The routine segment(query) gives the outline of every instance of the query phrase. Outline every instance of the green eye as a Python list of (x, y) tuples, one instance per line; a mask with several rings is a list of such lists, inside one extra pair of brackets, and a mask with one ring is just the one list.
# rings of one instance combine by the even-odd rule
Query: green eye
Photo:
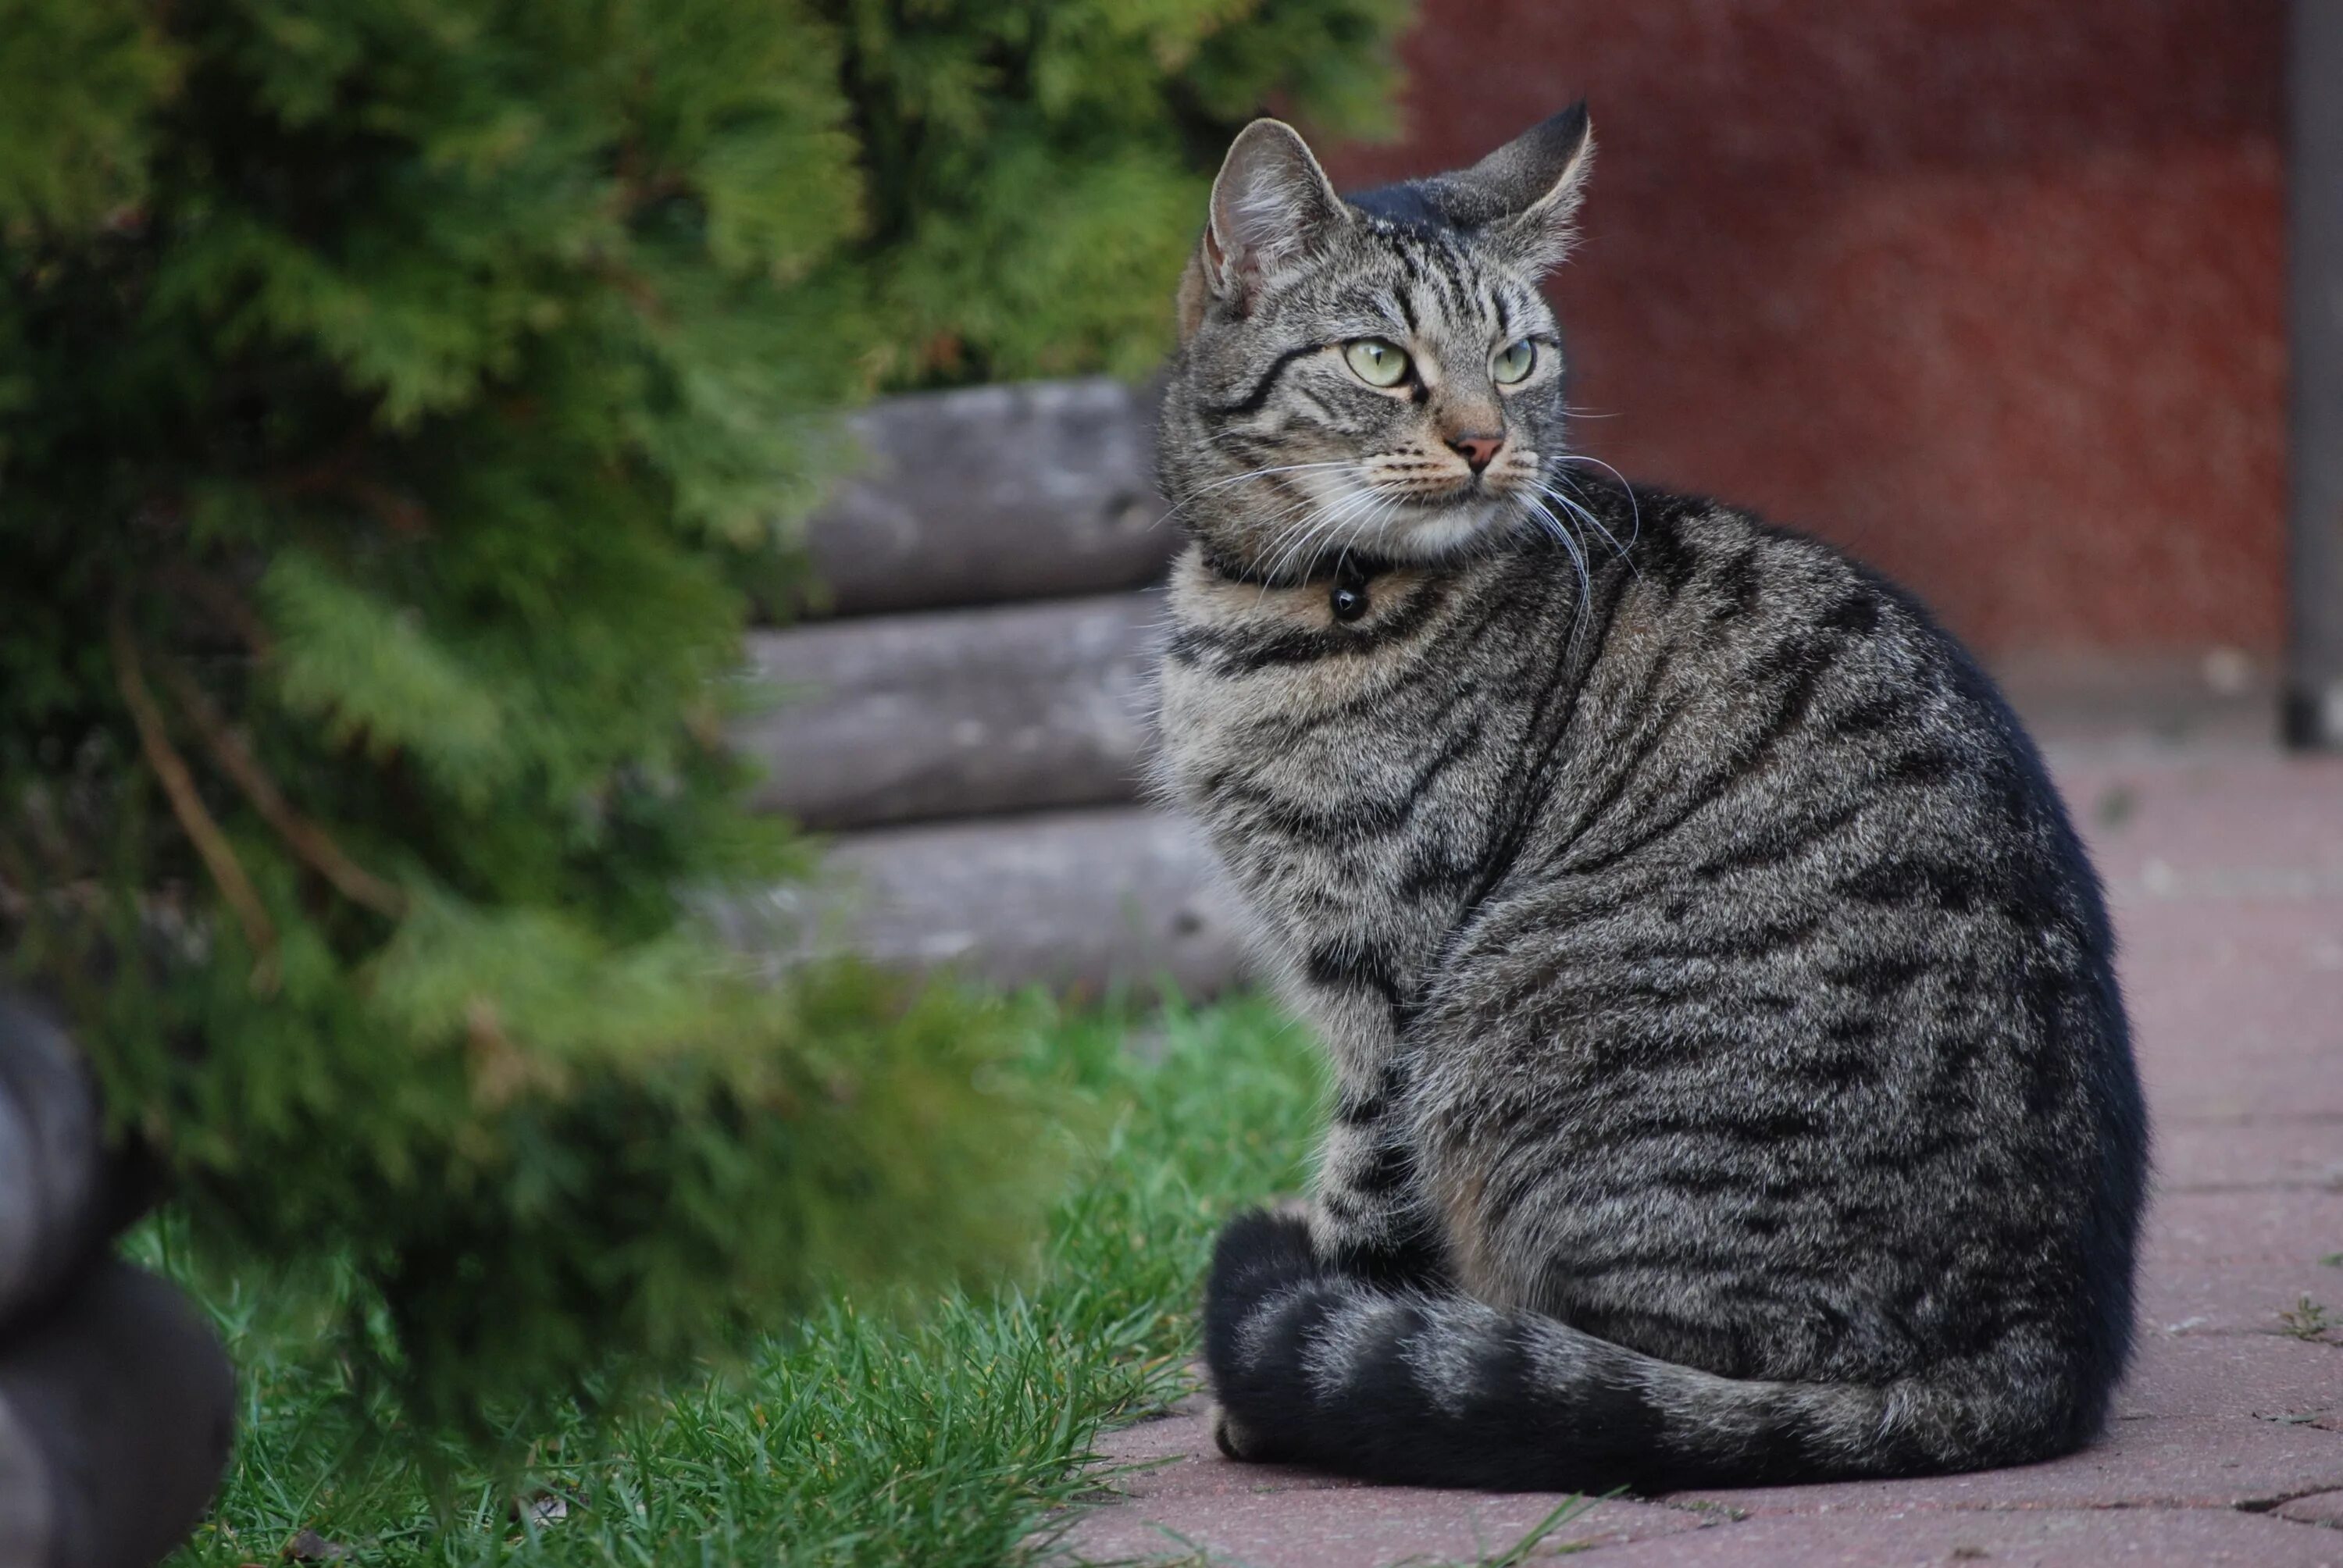
[(1517, 384), (1527, 377), (1535, 363), (1534, 345), (1528, 339), (1518, 340), (1497, 352), (1492, 362), (1493, 378), (1501, 385)]
[(1398, 385), (1409, 373), (1410, 364), (1407, 355), (1393, 344), (1378, 338), (1362, 338), (1346, 343), (1343, 351), (1346, 363), (1361, 379), (1375, 387), (1389, 387)]

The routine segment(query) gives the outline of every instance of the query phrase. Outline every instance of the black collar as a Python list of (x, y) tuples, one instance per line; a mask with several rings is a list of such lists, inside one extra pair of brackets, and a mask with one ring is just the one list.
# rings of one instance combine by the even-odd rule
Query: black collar
[(1370, 607), (1369, 586), (1374, 577), (1393, 569), (1393, 563), (1380, 558), (1346, 550), (1338, 554), (1331, 562), (1322, 557), (1313, 561), (1306, 573), (1296, 579), (1279, 580), (1246, 563), (1232, 561), (1208, 545), (1203, 548), (1203, 565), (1222, 580), (1265, 587), (1307, 588), (1322, 584), (1327, 588), (1329, 611), (1336, 621), (1346, 625), (1364, 618)]
[(1202, 547), (1202, 563), (1208, 571), (1222, 580), (1252, 586), (1294, 588), (1321, 585), (1340, 585), (1362, 590), (1375, 578), (1399, 568), (1397, 562), (1364, 552), (1346, 549), (1332, 557), (1320, 556), (1300, 575), (1272, 576), (1252, 563), (1233, 559), (1208, 544)]

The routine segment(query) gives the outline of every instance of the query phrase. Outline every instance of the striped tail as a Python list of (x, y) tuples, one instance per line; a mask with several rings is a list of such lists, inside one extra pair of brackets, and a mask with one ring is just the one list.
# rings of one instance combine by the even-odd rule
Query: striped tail
[(2079, 1445), (2096, 1430), (2100, 1402), (2049, 1395), (2039, 1358), (1973, 1367), (1957, 1379), (1906, 1381), (1883, 1386), (1735, 1380), (1653, 1358), (1533, 1313), (1508, 1313), (1468, 1298), (1385, 1289), (1332, 1270), (1316, 1259), (1302, 1220), (1258, 1212), (1240, 1216), (1222, 1232), (1206, 1290), (1205, 1356), (1221, 1411), (1218, 1437), (1232, 1459), (1294, 1462), (1386, 1483), (1505, 1490), (1657, 1491), (1936, 1473), (2040, 1460)]

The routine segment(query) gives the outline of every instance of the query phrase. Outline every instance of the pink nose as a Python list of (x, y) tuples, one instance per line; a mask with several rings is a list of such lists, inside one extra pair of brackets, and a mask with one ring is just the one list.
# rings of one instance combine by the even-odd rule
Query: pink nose
[(1504, 436), (1466, 435), (1448, 440), (1450, 447), (1464, 457), (1473, 471), (1477, 474), (1485, 468), (1504, 445)]

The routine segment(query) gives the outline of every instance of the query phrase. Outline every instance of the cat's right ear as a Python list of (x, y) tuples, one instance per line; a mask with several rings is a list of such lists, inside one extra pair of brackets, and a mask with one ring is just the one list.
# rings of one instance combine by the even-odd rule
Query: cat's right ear
[(1182, 291), (1181, 323), (1183, 339), (1202, 319), (1207, 295), (1242, 309), (1277, 271), (1316, 253), (1332, 235), (1351, 221), (1345, 206), (1300, 135), (1282, 122), (1266, 118), (1254, 121), (1234, 139), (1212, 187), (1207, 226)]
[(1594, 148), (1586, 105), (1582, 101), (1536, 126), (1449, 180), (1480, 214), (1487, 236), (1519, 266), (1534, 274), (1548, 271), (1565, 257), (1577, 236), (1574, 219), (1584, 199)]

